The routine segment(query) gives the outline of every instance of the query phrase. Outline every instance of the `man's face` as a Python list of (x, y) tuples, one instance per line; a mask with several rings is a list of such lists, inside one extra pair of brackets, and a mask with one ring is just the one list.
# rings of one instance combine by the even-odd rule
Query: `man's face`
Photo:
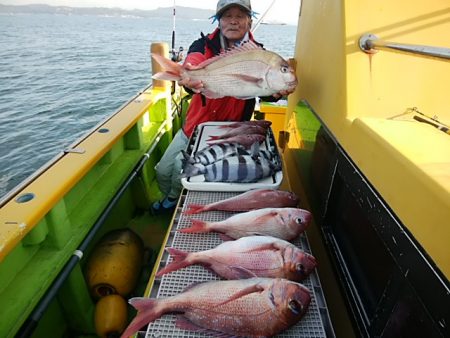
[(238, 6), (233, 6), (225, 11), (220, 19), (220, 26), (222, 33), (228, 40), (233, 41), (237, 41), (242, 39), (250, 28), (251, 23), (251, 19), (248, 15), (246, 11), (242, 9)]

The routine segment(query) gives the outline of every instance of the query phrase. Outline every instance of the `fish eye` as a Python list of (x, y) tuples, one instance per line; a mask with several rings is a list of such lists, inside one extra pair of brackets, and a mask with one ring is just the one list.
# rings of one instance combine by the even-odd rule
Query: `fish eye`
[(296, 221), (298, 224), (302, 224), (303, 223), (303, 219), (299, 217), (299, 218), (296, 219)]
[(290, 69), (286, 66), (281, 66), (281, 69), (280, 69), (282, 73), (287, 73), (289, 70)]
[(295, 315), (299, 315), (302, 312), (303, 308), (303, 307), (297, 300), (291, 299), (288, 303), (288, 307)]
[(299, 263), (297, 263), (296, 266), (296, 271), (300, 271), (299, 272), (303, 273), (305, 272), (305, 268), (303, 264)]

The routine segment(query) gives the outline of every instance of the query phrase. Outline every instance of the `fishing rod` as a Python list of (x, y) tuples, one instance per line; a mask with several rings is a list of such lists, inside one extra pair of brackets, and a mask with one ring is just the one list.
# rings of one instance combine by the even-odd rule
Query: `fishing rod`
[(173, 3), (173, 21), (172, 40), (171, 47), (172, 61), (177, 62), (181, 60), (182, 59), (182, 55), (183, 47), (179, 47), (178, 51), (175, 50), (175, 45), (176, 25), (176, 0), (174, 0)]
[(268, 13), (269, 11), (272, 7), (276, 1), (277, 0), (273, 0), (272, 2), (263, 14), (256, 23), (251, 30), (252, 33), (254, 33), (261, 23), (262, 21)]

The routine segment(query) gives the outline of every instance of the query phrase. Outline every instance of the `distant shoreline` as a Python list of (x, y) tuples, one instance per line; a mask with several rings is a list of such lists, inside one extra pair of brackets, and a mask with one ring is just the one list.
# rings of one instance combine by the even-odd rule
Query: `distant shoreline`
[[(57, 6), (53, 6), (41, 4), (29, 5), (6, 5), (0, 3), (0, 15), (27, 14), (48, 14), (71, 15), (88, 15), (106, 17), (140, 18), (151, 18), (172, 17), (173, 13), (173, 7), (161, 7), (154, 10), (138, 10), (140, 9), (129, 10), (118, 8), (94, 7), (79, 7)], [(176, 10), (177, 19), (206, 20), (215, 14), (214, 10), (194, 8), (190, 7), (176, 6), (177, 12)], [(292, 25), (292, 24), (281, 22), (262, 22), (262, 24), (273, 25)]]
[[(31, 5), (5, 5), (0, 3), (0, 14), (55, 14), (78, 15), (110, 16), (123, 17), (140, 17), (144, 18), (149, 17), (161, 17), (163, 16), (172, 17), (173, 8), (171, 7), (158, 8), (154, 10), (138, 10), (140, 9), (129, 10), (118, 8), (94, 7), (79, 7), (57, 6), (53, 6), (41, 4)], [(208, 18), (214, 14), (213, 10), (177, 6), (177, 18), (197, 19), (202, 18)]]

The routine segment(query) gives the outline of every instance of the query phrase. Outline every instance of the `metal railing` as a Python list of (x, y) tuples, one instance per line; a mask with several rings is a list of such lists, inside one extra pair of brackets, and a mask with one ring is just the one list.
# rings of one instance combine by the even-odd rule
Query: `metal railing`
[(361, 36), (359, 40), (359, 45), (360, 49), (366, 53), (371, 54), (375, 53), (380, 50), (384, 50), (408, 54), (416, 56), (421, 56), (429, 58), (437, 59), (445, 61), (450, 61), (450, 48), (429, 46), (420, 45), (404, 44), (380, 40), (376, 35), (368, 33)]

